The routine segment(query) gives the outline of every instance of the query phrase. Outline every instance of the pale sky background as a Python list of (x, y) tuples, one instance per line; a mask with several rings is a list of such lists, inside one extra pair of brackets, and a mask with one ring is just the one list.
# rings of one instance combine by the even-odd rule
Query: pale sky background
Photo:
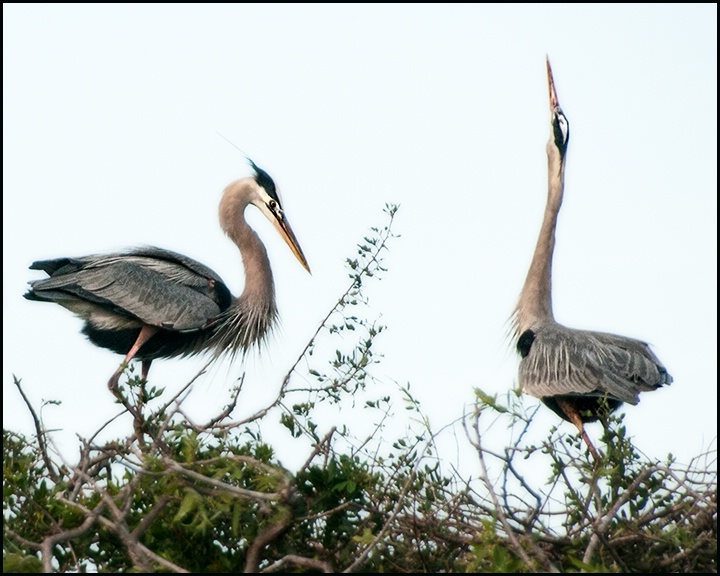
[[(280, 186), (285, 209), (314, 273), (307, 275), (272, 228), (249, 208), (247, 216), (269, 249), (282, 323), (261, 359), (211, 373), (198, 383), (197, 408), (216, 414), (225, 402), (225, 390), (244, 368), (249, 382), (241, 408), (274, 396), (285, 373), (348, 283), (344, 262), (371, 226), (385, 225), (384, 204), (400, 205), (383, 280), (370, 285), (371, 310), (387, 328), (375, 345), (385, 358), (375, 371), (380, 383), (409, 382), (436, 430), (459, 418), (474, 402), (474, 386), (501, 395), (515, 385), (517, 358), (504, 333), (530, 263), (546, 199), (546, 144), (549, 128), (545, 57), (550, 56), (560, 101), (571, 129), (564, 205), (559, 218), (553, 285), (556, 320), (573, 327), (613, 332), (649, 341), (674, 378), (673, 386), (642, 395), (640, 405), (625, 407), (628, 433), (643, 452), (662, 460), (670, 451), (685, 461), (714, 445), (717, 432), (717, 5), (457, 5), (301, 5), (245, 4), (121, 5), (3, 4), (3, 427), (32, 433), (32, 422), (11, 379), (17, 374), (36, 406), (48, 398), (63, 402), (42, 412), (60, 443), (74, 453), (77, 434), (87, 437), (118, 411), (105, 384), (122, 358), (90, 344), (80, 333), (81, 321), (59, 306), (23, 300), (27, 281), (44, 275), (27, 269), (33, 260), (89, 254), (149, 243), (184, 253), (214, 268), (238, 295), (244, 278), (237, 250), (218, 228), (217, 205), (224, 185), (249, 173), (243, 158), (218, 132), (249, 154)], [(202, 359), (156, 360), (150, 382), (174, 392), (203, 365)], [(325, 429), (363, 416), (349, 411), (319, 423)], [(537, 415), (549, 427), (559, 421), (548, 409)], [(599, 442), (600, 425), (590, 425), (589, 434)]]

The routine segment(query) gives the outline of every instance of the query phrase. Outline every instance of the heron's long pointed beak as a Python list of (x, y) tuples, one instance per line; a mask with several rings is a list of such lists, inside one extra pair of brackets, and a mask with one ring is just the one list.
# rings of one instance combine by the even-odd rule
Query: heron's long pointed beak
[(551, 66), (548, 57), (546, 57), (546, 61), (548, 81), (549, 96), (551, 113), (559, 106), (559, 104), (555, 87), (554, 82)]
[(282, 218), (275, 218), (273, 221), (277, 229), (293, 253), (305, 269), (311, 274), (311, 271), (303, 252), (287, 220), (283, 214)]

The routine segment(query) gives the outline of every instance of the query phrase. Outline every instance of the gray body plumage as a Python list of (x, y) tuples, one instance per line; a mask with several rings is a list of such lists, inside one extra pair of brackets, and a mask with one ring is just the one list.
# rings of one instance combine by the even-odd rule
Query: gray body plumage
[(580, 410), (582, 419), (587, 422), (597, 419), (601, 404), (605, 402), (610, 410), (618, 408), (622, 403), (638, 404), (640, 392), (651, 391), (671, 382), (672, 378), (646, 342), (609, 333), (571, 329), (553, 321), (542, 325), (534, 331), (528, 330), (518, 340), (518, 347), (521, 357), (518, 373), (518, 382), (523, 392), (541, 399), (564, 419), (568, 420), (567, 414), (558, 409), (556, 397), (563, 396), (572, 401)]
[(213, 270), (194, 260), (178, 253), (154, 247), (145, 247), (124, 252), (34, 262), (30, 268), (44, 271), (49, 274), (49, 278), (32, 281), (25, 297), (31, 300), (55, 302), (73, 312), (85, 321), (83, 331), (93, 342), (123, 354), (128, 352), (143, 325), (150, 325), (159, 329), (154, 339), (141, 349), (135, 357), (139, 359), (194, 354), (207, 348), (197, 346), (200, 341), (211, 341), (213, 334), (222, 327), (223, 314), (235, 300), (222, 280)]

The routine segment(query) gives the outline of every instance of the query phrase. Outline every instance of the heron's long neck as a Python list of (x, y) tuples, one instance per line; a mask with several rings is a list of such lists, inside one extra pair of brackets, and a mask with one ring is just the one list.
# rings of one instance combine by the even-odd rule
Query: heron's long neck
[(274, 282), (266, 249), (256, 232), (247, 224), (240, 240), (233, 238), (239, 248), (243, 261), (245, 276), (245, 283), (243, 292), (239, 298), (267, 307), (274, 307)]
[(555, 147), (548, 147), (548, 196), (543, 219), (536, 247), (524, 285), (515, 312), (516, 331), (518, 335), (541, 324), (554, 321), (551, 290), (552, 278), (552, 263), (557, 219), (563, 196), (564, 178), (564, 164)]
[(224, 195), (220, 205), (220, 220), (222, 228), (239, 249), (243, 262), (245, 277), (244, 289), (237, 302), (238, 305), (242, 304), (256, 310), (275, 310), (274, 284), (269, 260), (266, 249), (256, 233), (247, 223), (244, 217), (244, 211), (247, 205), (238, 195)]
[(228, 353), (232, 355), (243, 354), (267, 336), (277, 317), (273, 280), (266, 249), (255, 232), (246, 222), (244, 212), (253, 191), (244, 180), (240, 180), (227, 187), (220, 202), (219, 211), (220, 224), (231, 240), (237, 245), (243, 261), (245, 276), (245, 284), (243, 292), (225, 312), (221, 323), (217, 325), (212, 336), (212, 342), (218, 355)]

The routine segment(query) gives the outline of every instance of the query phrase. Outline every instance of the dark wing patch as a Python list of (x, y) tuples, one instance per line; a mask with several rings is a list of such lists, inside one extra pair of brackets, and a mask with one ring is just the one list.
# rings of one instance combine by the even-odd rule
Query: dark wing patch
[(517, 344), (517, 349), (522, 358), (527, 357), (530, 351), (533, 342), (535, 337), (535, 333), (531, 330), (527, 330), (522, 333), (518, 339)]

